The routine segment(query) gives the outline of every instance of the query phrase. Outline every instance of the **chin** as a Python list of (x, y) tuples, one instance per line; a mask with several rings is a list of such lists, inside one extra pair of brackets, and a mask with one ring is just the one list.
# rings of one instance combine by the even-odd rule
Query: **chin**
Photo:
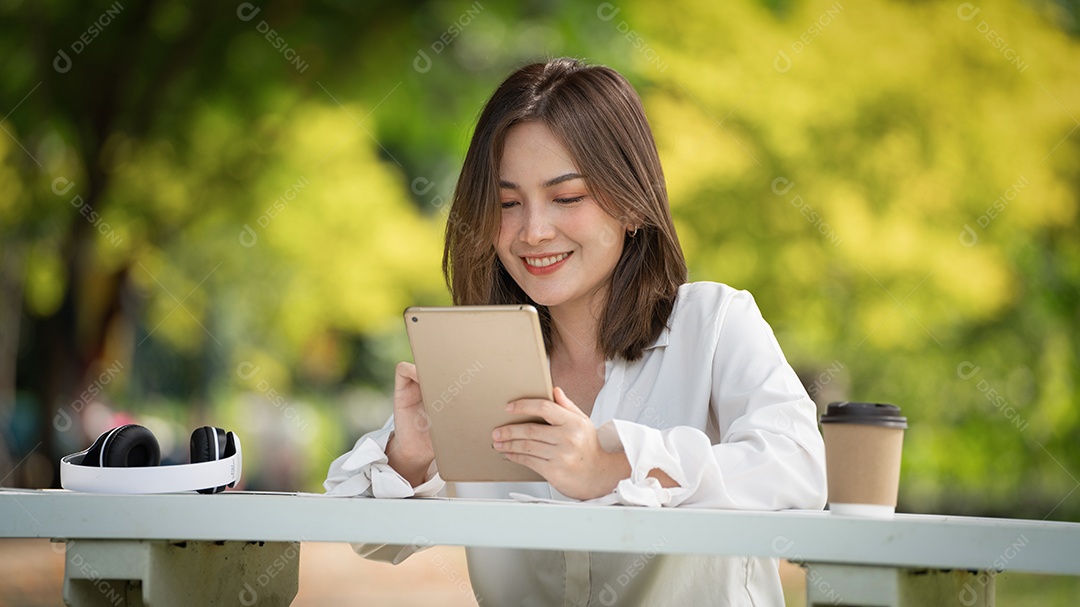
[(563, 302), (563, 298), (545, 297), (536, 297), (529, 295), (530, 299), (537, 304), (544, 307), (549, 308), (556, 306)]
[(567, 298), (563, 295), (550, 293), (551, 292), (538, 292), (525, 290), (526, 295), (534, 302), (539, 305), (550, 308), (565, 302)]

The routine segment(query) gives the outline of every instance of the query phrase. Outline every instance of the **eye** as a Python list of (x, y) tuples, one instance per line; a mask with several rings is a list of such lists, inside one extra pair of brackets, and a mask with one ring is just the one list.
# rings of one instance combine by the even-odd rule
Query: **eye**
[(583, 200), (584, 196), (575, 196), (577, 197), (572, 197), (558, 198), (554, 199), (555, 202), (561, 204), (570, 204), (578, 202)]
[(501, 202), (501, 209), (507, 209), (511, 208), (517, 204), (518, 204), (517, 201), (505, 201)]

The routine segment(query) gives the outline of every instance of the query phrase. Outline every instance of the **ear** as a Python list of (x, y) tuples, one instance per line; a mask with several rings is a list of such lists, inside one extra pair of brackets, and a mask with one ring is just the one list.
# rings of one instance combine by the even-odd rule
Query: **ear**
[(645, 222), (644, 223), (644, 218), (637, 210), (629, 209), (621, 219), (626, 232), (632, 233), (641, 228)]

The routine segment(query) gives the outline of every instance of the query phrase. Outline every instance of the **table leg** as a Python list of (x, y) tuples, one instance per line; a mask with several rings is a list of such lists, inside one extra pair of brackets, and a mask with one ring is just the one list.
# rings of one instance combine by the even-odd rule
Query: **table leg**
[(256, 605), (285, 606), (290, 604), (298, 591), (300, 543), (296, 542), (260, 542), (69, 540), (66, 544), (64, 603), (74, 607), (131, 606), (164, 607), (199, 605)]
[(807, 576), (807, 607), (856, 605), (863, 607), (994, 607), (994, 573), (985, 571), (918, 569), (906, 569), (885, 567), (810, 563), (803, 563)]

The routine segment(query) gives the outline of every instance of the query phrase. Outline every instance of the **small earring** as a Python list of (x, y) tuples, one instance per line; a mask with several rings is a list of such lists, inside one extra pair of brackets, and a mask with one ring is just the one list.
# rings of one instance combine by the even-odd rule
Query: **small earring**
[(635, 237), (638, 231), (638, 227), (636, 225), (634, 228), (629, 234), (630, 237), (633, 238)]

